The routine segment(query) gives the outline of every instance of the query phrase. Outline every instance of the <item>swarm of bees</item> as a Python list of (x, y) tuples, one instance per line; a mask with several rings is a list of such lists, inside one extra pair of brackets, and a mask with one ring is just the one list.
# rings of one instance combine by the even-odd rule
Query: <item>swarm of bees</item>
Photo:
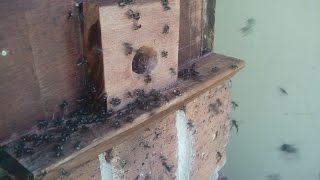
[(178, 78), (182, 78), (184, 80), (192, 79), (198, 81), (202, 80), (200, 78), (200, 74), (197, 70), (196, 72), (196, 64), (194, 63), (190, 68), (182, 69), (182, 70), (178, 72)]

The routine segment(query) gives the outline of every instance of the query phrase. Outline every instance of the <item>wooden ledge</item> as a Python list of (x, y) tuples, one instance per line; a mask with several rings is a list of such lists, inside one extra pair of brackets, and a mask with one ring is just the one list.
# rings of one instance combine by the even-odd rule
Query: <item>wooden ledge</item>
[[(192, 62), (196, 64), (196, 69), (200, 74), (200, 80), (187, 79), (187, 80), (179, 79), (176, 85), (161, 91), (164, 94), (173, 94), (173, 96), (169, 96), (169, 101), (160, 107), (148, 112), (144, 112), (137, 115), (132, 123), (127, 123), (117, 129), (113, 127), (111, 123), (97, 124), (90, 126), (89, 132), (85, 134), (78, 133), (72, 135), (64, 147), (64, 155), (58, 158), (54, 157), (54, 154), (50, 153), (52, 146), (48, 147), (40, 147), (39, 151), (30, 156), (18, 159), (19, 163), (28, 169), (33, 174), (36, 179), (55, 179), (61, 176), (62, 172), (70, 170), (86, 162), (96, 158), (101, 153), (119, 144), (140, 132), (146, 125), (163, 118), (170, 114), (175, 112), (179, 108), (186, 104), (210, 89), (228, 80), (244, 67), (244, 61), (237, 59), (217, 54), (209, 54)], [(14, 158), (14, 148), (15, 142), (7, 145), (5, 150)], [(74, 146), (80, 139), (83, 148), (79, 150), (75, 150)], [(181, 96), (176, 96), (173, 92), (178, 89), (181, 93)], [(111, 119), (107, 121), (113, 121)]]

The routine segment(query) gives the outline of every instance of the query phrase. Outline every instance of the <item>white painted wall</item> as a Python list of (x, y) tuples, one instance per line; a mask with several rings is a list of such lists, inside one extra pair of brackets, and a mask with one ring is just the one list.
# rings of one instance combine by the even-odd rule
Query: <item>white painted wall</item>
[[(265, 180), (269, 174), (278, 174), (281, 180), (319, 180), (320, 164), (320, 146), (319, 142), (320, 136), (320, 94), (320, 0), (312, 0), (217, 0), (216, 11), (215, 36), (215, 52), (217, 52), (246, 60), (246, 68), (237, 76), (233, 80), (233, 99), (241, 106), (233, 113), (233, 117), (239, 121), (240, 127), (238, 135), (234, 133), (228, 146), (227, 163), (222, 172), (230, 180)], [(284, 142), (294, 144), (299, 150), (299, 154), (294, 156), (286, 156), (277, 149)], [(242, 33), (240, 29), (246, 26), (246, 21), (251, 18), (255, 19), (250, 28), (246, 28), (248, 33)], [(288, 96), (280, 94), (279, 87), (286, 88)]]

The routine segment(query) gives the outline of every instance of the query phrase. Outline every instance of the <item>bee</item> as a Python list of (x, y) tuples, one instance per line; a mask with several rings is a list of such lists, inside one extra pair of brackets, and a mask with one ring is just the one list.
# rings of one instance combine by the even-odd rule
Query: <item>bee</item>
[(78, 66), (84, 66), (88, 64), (88, 61), (83, 57), (81, 57), (78, 62), (77, 65)]
[(171, 172), (174, 166), (172, 166), (168, 165), (167, 160), (164, 156), (163, 157), (161, 154), (160, 159), (162, 163), (162, 164), (168, 172)]
[(61, 110), (65, 110), (68, 105), (68, 102), (64, 100), (63, 101), (61, 105), (60, 103), (60, 106)]
[(38, 120), (37, 125), (39, 129), (47, 128), (49, 123), (47, 120)]
[(168, 56), (168, 52), (166, 51), (162, 51), (161, 54), (162, 57), (167, 58)]
[(284, 95), (288, 95), (287, 91), (283, 88), (281, 86), (279, 89), (281, 94)]
[(161, 0), (162, 5), (165, 11), (172, 9), (169, 7), (169, 1), (167, 0)]
[(117, 106), (121, 104), (121, 99), (117, 98), (112, 98), (110, 104), (114, 106)]
[(187, 124), (189, 128), (193, 128), (194, 126), (191, 120), (190, 121), (189, 119)]
[(133, 94), (129, 91), (127, 94), (127, 98), (133, 98)]
[(125, 48), (125, 55), (131, 55), (132, 54), (134, 50), (131, 44), (126, 42), (123, 44)]
[(169, 25), (165, 24), (163, 28), (162, 34), (168, 34), (170, 29)]
[(55, 156), (58, 157), (62, 156), (63, 155), (63, 151), (64, 147), (63, 145), (55, 145), (53, 151), (54, 149)]
[(119, 7), (125, 7), (127, 5), (132, 3), (134, 1), (132, 0), (119, 0), (118, 3)]
[(113, 125), (115, 128), (120, 128), (122, 126), (120, 120), (119, 122), (118, 120), (114, 122)]
[(239, 127), (238, 122), (236, 120), (232, 119), (231, 121), (231, 125), (230, 130), (231, 131), (234, 126), (236, 129), (237, 134), (238, 133)]
[(234, 101), (231, 102), (231, 103), (234, 110), (236, 110), (237, 106), (238, 107), (240, 106)]
[(74, 147), (76, 150), (80, 150), (81, 146), (81, 141), (77, 141)]
[(144, 78), (144, 82), (148, 84), (149, 83), (151, 83), (152, 79), (150, 75), (147, 75), (145, 79)]
[(60, 170), (61, 176), (70, 176), (71, 174), (71, 173), (66, 171), (65, 169), (61, 168)]
[(216, 66), (212, 68), (211, 71), (211, 72), (216, 73), (221, 69)]
[(127, 15), (129, 19), (139, 20), (140, 18), (140, 13), (138, 12), (134, 12), (134, 11), (130, 9), (127, 11)]
[(229, 66), (231, 67), (230, 68), (234, 70), (238, 68), (238, 66), (234, 64), (233, 64)]
[(132, 116), (127, 116), (126, 119), (127, 122), (133, 122), (134, 120)]
[(133, 22), (133, 28), (134, 30), (138, 30), (138, 29), (142, 28), (142, 25), (135, 22), (134, 24)]
[(222, 155), (218, 150), (216, 156), (217, 162), (219, 162), (221, 160), (222, 156)]
[(297, 148), (293, 145), (288, 144), (284, 143), (285, 144), (282, 144), (279, 148), (280, 151), (290, 154), (294, 154), (298, 153), (298, 148)]
[(182, 94), (180, 90), (176, 89), (172, 92), (177, 96), (182, 96)]
[(170, 69), (170, 73), (172, 76), (176, 75), (176, 72), (174, 68), (170, 68), (169, 71)]

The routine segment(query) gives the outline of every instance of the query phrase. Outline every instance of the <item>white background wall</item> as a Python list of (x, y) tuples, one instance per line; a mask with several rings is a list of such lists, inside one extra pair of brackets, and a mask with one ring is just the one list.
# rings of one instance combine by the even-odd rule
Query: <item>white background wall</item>
[[(217, 0), (216, 11), (215, 36), (215, 52), (237, 57), (246, 60), (246, 67), (238, 76), (233, 79), (233, 100), (239, 104), (239, 108), (233, 113), (233, 118), (239, 121), (240, 126), (238, 136), (234, 130), (228, 148), (227, 163), (222, 172), (230, 180), (259, 180), (268, 179), (267, 174), (278, 174), (281, 180), (320, 180), (320, 164), (320, 0)], [(278, 149), (282, 143), (292, 143), (300, 150), (297, 155), (288, 155), (281, 153)], [(246, 33), (241, 32), (241, 28), (246, 27), (246, 21), (251, 18), (255, 21), (245, 28)], [(288, 96), (279, 93), (279, 87), (283, 87), (288, 92)]]

